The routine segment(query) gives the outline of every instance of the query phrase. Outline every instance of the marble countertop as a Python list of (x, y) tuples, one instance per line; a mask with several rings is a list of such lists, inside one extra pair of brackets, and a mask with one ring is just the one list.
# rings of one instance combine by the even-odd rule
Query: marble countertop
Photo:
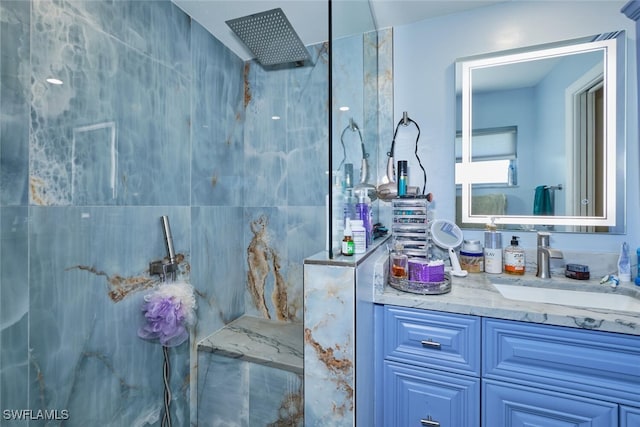
[(636, 335), (640, 335), (640, 312), (617, 311), (601, 309), (576, 307), (565, 305), (512, 300), (504, 298), (491, 283), (549, 287), (569, 286), (577, 290), (586, 290), (596, 288), (606, 293), (614, 293), (630, 295), (640, 299), (640, 288), (632, 283), (622, 283), (615, 289), (606, 284), (600, 284), (598, 278), (586, 281), (568, 279), (563, 276), (541, 279), (529, 274), (518, 276), (481, 273), (470, 274), (465, 278), (453, 277), (451, 292), (439, 295), (420, 295), (397, 290), (386, 284), (386, 260), (382, 256), (377, 265), (374, 281), (374, 302), (377, 303), (488, 317), (571, 327)]

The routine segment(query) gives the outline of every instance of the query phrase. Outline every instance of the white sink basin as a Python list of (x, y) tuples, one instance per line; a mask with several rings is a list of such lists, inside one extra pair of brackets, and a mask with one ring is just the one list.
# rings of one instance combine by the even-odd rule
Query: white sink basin
[(586, 291), (559, 289), (513, 285), (497, 284), (493, 283), (493, 286), (507, 299), (522, 301), (555, 304), (586, 308), (591, 308), (633, 312), (640, 313), (640, 300), (630, 296), (610, 293), (590, 292)]

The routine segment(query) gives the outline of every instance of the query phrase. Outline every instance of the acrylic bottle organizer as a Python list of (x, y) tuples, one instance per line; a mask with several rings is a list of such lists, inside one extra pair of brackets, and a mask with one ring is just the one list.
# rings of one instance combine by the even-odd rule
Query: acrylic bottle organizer
[(429, 262), (429, 254), (431, 245), (430, 232), (431, 221), (429, 217), (428, 208), (429, 202), (424, 198), (397, 198), (392, 201), (393, 215), (392, 231), (394, 246), (401, 244), (403, 248), (403, 253), (408, 259), (406, 263), (406, 274), (399, 274), (399, 269), (393, 265), (395, 256), (391, 256), (389, 280), (389, 286), (402, 291), (420, 294), (440, 294), (449, 292), (451, 288), (451, 281), (449, 275), (444, 273), (444, 264), (440, 262)]

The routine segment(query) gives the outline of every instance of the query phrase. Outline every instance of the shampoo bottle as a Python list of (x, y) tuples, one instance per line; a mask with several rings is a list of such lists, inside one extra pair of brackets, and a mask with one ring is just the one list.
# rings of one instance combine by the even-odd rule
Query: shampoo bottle
[(498, 232), (496, 226), (492, 222), (487, 225), (487, 230), (484, 234), (485, 239), (484, 252), (484, 264), (485, 272), (496, 274), (502, 273), (503, 260), (502, 259), (502, 236), (500, 232)]
[(404, 160), (398, 160), (398, 172), (397, 193), (398, 197), (406, 196), (407, 192), (408, 182), (408, 161)]
[(512, 236), (511, 245), (504, 249), (504, 272), (509, 274), (518, 275), (523, 275), (525, 272), (525, 250), (518, 246), (518, 236)]
[(373, 228), (370, 201), (369, 197), (367, 195), (367, 190), (363, 189), (359, 194), (359, 200), (356, 206), (356, 212), (358, 217), (363, 223), (365, 229), (366, 237), (366, 247), (372, 246), (373, 238)]

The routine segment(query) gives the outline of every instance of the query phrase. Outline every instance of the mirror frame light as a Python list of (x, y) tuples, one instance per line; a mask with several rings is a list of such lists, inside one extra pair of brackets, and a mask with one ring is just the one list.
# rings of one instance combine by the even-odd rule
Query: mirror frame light
[[(487, 224), (492, 220), (497, 224), (587, 226), (605, 226), (624, 229), (625, 224), (625, 199), (624, 193), (626, 169), (624, 118), (624, 92), (626, 71), (625, 32), (619, 31), (594, 38), (582, 39), (467, 58), (458, 59), (456, 69), (461, 72), (462, 122), (462, 153), (461, 163), (456, 163), (456, 184), (461, 184), (461, 219), (463, 223)], [(600, 216), (555, 216), (509, 215), (501, 216), (471, 215), (471, 184), (487, 182), (477, 178), (483, 175), (483, 170), (495, 172), (492, 162), (472, 162), (471, 156), (472, 120), (472, 71), (484, 68), (535, 60), (552, 58), (572, 54), (593, 52), (601, 49), (604, 55), (605, 109), (605, 140), (606, 146), (604, 163), (606, 170), (604, 177), (604, 214)], [(617, 161), (622, 161), (622, 167), (617, 166)], [(622, 73), (616, 68), (622, 66)], [(498, 175), (506, 176), (506, 172)]]

